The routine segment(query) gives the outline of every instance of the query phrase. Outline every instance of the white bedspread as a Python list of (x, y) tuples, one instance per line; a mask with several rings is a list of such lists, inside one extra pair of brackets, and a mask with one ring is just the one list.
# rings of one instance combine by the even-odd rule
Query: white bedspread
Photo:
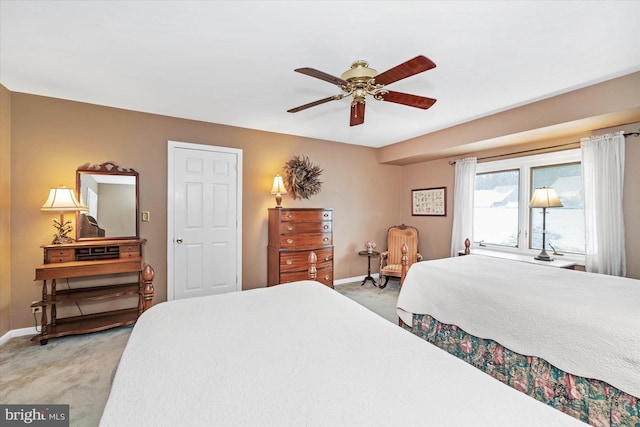
[(305, 281), (269, 288), (161, 303), (144, 313), (135, 326), (116, 373), (111, 392), (101, 420), (101, 426), (406, 426), (541, 426), (567, 426), (584, 424), (507, 386), (384, 319), (336, 292), (316, 282)]
[(404, 322), (411, 324), (412, 314), (428, 314), (443, 323), (456, 325), (472, 335), (493, 340), (518, 353), (542, 358), (564, 371), (580, 376), (602, 380), (636, 397), (640, 397), (640, 281), (630, 279), (536, 265), (523, 262), (473, 255), (422, 262), (412, 265), (406, 277), (397, 303), (398, 313)]

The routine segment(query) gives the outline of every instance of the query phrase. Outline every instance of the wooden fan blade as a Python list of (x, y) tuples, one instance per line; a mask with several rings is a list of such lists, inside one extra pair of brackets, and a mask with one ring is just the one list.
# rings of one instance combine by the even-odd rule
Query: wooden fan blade
[(385, 94), (377, 97), (378, 99), (389, 102), (392, 102), (400, 104), (423, 109), (427, 109), (431, 107), (436, 101), (436, 99), (418, 96), (399, 92), (390, 91)]
[(350, 126), (355, 126), (364, 123), (365, 103), (360, 102), (352, 103), (351, 108)]
[(345, 96), (342, 94), (338, 95), (336, 95), (319, 100), (310, 103), (297, 107), (287, 110), (287, 112), (293, 113), (310, 108), (315, 106), (320, 105), (333, 100), (339, 100), (343, 98)]
[(348, 86), (349, 84), (348, 82), (342, 79), (323, 72), (309, 67), (302, 68), (296, 69), (294, 71), (313, 77), (335, 84), (340, 87), (344, 86)]
[(374, 78), (376, 84), (381, 84), (386, 85), (400, 80), (436, 67), (435, 63), (424, 56), (420, 55), (380, 74)]

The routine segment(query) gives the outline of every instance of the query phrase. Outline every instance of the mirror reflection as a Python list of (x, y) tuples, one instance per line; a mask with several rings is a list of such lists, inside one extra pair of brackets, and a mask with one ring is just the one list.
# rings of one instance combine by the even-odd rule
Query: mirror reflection
[(77, 189), (79, 201), (89, 208), (88, 212), (78, 212), (76, 229), (77, 239), (91, 239), (138, 238), (138, 173), (130, 169), (124, 170), (111, 163), (95, 166), (83, 166), (77, 170)]

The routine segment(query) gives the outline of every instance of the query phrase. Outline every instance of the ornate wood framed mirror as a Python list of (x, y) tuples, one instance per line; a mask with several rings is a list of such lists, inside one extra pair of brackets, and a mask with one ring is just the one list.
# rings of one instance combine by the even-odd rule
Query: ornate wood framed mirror
[(85, 164), (76, 170), (76, 191), (78, 200), (89, 208), (89, 212), (78, 212), (76, 218), (76, 240), (121, 239), (139, 238), (139, 173), (132, 169), (124, 169), (112, 162), (108, 162), (98, 165)]

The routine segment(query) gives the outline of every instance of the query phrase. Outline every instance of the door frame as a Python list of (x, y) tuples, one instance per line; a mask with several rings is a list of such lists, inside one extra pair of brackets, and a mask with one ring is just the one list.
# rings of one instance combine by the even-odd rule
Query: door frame
[(237, 157), (236, 168), (236, 240), (237, 251), (236, 256), (236, 280), (238, 291), (242, 291), (242, 175), (242, 149), (174, 141), (168, 140), (167, 187), (167, 300), (171, 300), (175, 299), (174, 275), (174, 255), (173, 246), (175, 238), (175, 221), (174, 217), (175, 203), (174, 193), (175, 165), (174, 153), (176, 149), (187, 149), (199, 151), (214, 152), (220, 152), (233, 154)]

